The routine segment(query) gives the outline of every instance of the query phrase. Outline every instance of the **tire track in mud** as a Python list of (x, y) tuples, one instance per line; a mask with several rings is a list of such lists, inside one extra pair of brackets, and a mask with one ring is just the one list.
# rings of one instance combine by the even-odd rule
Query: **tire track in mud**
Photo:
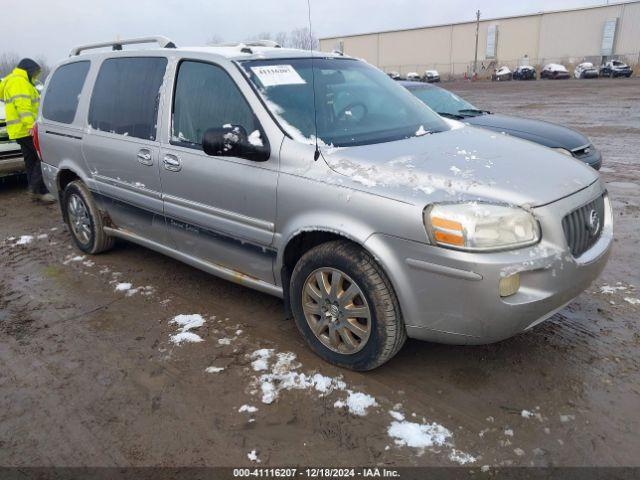
[[(304, 424), (308, 426), (310, 431), (319, 435), (323, 443), (336, 445), (336, 448), (357, 449), (367, 452), (366, 462), (377, 462), (383, 453), (380, 443), (394, 443), (387, 438), (384, 425), (387, 421), (379, 422), (378, 440), (372, 442), (370, 438), (363, 437), (359, 430), (364, 424), (350, 415), (335, 409), (335, 398), (310, 398), (304, 388), (287, 395), (287, 400), (281, 399), (273, 405), (263, 405), (270, 430), (279, 426), (285, 430)], [(15, 272), (35, 272), (30, 275), (36, 277), (36, 272), (48, 269), (55, 276), (81, 277), (87, 274), (102, 283), (108, 282), (111, 290), (115, 272), (105, 268), (105, 263), (96, 258), (96, 262), (70, 261), (71, 254), (59, 259), (59, 253), (52, 253), (44, 243), (34, 243), (22, 246), (12, 244), (0, 246), (0, 256), (9, 260), (5, 263)], [(214, 354), (207, 355), (212, 362), (226, 361), (226, 369), (235, 370), (235, 374), (241, 377), (245, 392), (248, 396), (256, 395), (251, 386), (257, 381), (249, 366), (249, 356), (259, 345), (265, 345), (264, 341), (257, 342), (244, 335), (239, 342), (241, 324), (230, 324), (228, 318), (217, 320), (211, 316), (212, 326), (204, 335), (207, 342), (231, 338), (234, 342), (227, 348), (222, 344)], [(20, 291), (28, 283), (15, 278), (10, 282), (2, 281), (3, 296), (14, 311), (31, 312), (53, 308), (51, 304), (40, 303), (34, 304), (31, 300), (23, 301), (26, 295)], [(105, 306), (100, 306), (72, 316), (62, 315), (52, 322), (57, 328), (63, 328), (75, 319), (88, 320)], [(182, 350), (175, 347), (163, 348), (163, 341), (156, 341), (152, 345), (164, 355), (162, 360), (163, 366), (181, 356)], [(173, 373), (173, 378), (177, 380), (184, 372), (178, 359), (178, 368)], [(317, 416), (309, 416), (309, 405), (315, 411), (318, 407), (320, 403), (322, 413)], [(130, 300), (126, 295), (115, 293), (117, 302)], [(266, 461), (270, 455), (268, 448), (264, 447), (261, 454)], [(48, 377), (46, 381), (56, 383), (59, 377)], [(82, 364), (94, 361), (98, 358), (84, 358)], [(281, 420), (283, 403), (286, 407), (285, 418)], [(168, 328), (161, 328), (162, 332), (169, 339)], [(430, 455), (440, 456), (440, 450), (433, 450)], [(34, 319), (27, 317), (30, 325), (38, 324)], [(36, 335), (37, 327), (29, 331), (30, 336)], [(375, 415), (386, 417), (384, 410)], [(67, 234), (57, 234), (58, 240)], [(78, 278), (71, 278), (71, 283), (76, 283)], [(246, 437), (241, 446), (248, 445)], [(65, 273), (55, 272), (60, 267)], [(24, 373), (14, 371), (14, 376)], [(64, 459), (67, 453), (60, 452)], [(81, 434), (80, 438), (90, 441)], [(162, 396), (155, 396), (156, 402)], [(116, 463), (120, 465), (121, 457)], [(154, 294), (154, 299), (160, 298)], [(296, 400), (303, 406), (298, 406)]]

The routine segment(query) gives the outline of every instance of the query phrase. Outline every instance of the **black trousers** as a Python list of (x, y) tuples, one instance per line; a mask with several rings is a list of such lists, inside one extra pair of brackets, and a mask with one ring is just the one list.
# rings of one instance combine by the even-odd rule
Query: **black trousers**
[(48, 191), (43, 181), (41, 166), (41, 163), (34, 145), (32, 137), (28, 136), (15, 140), (20, 145), (25, 164), (29, 191), (35, 194), (44, 194)]

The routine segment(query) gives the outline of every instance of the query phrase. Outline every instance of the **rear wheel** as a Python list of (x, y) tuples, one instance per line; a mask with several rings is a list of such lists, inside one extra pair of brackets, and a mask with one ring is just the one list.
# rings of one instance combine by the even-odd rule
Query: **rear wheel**
[(75, 244), (84, 252), (90, 254), (96, 254), (108, 250), (113, 246), (114, 238), (107, 235), (104, 231), (104, 223), (103, 218), (97, 206), (85, 184), (78, 180), (68, 183), (63, 193), (62, 204), (65, 219)]
[(290, 301), (297, 327), (314, 352), (328, 362), (355, 370), (370, 370), (383, 364), (397, 353), (406, 340), (406, 332), (397, 299), (390, 283), (382, 269), (368, 253), (353, 243), (345, 241), (332, 241), (313, 248), (299, 260), (293, 271), (290, 287)]

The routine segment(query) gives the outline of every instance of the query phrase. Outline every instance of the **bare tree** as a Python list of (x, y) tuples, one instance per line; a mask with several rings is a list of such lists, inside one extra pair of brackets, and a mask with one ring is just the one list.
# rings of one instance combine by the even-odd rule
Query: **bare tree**
[(206, 43), (206, 44), (210, 46), (220, 44), (224, 42), (224, 38), (217, 34), (212, 34), (209, 38)]
[(0, 55), (0, 78), (2, 78), (11, 72), (15, 68), (21, 58), (16, 53), (12, 52), (6, 52), (1, 54)]
[(308, 50), (315, 50), (319, 48), (319, 41), (317, 37), (306, 27), (302, 28), (299, 28), (291, 31), (289, 35), (288, 47)]
[(247, 41), (260, 40), (271, 40), (286, 48), (311, 49), (319, 49), (319, 40), (310, 32), (308, 28), (299, 28), (288, 33), (283, 31), (274, 34), (270, 32), (264, 32), (251, 36), (246, 39)]
[[(1, 54), (0, 55), (0, 78), (2, 78), (10, 73), (18, 64), (21, 58), (16, 52), (6, 52)], [(41, 55), (34, 60), (41, 66), (41, 72), (39, 80), (43, 82), (45, 81), (51, 70), (45, 57)]]
[(275, 35), (275, 39), (276, 43), (277, 43), (283, 47), (287, 47), (288, 45), (288, 34), (285, 32), (280, 32)]

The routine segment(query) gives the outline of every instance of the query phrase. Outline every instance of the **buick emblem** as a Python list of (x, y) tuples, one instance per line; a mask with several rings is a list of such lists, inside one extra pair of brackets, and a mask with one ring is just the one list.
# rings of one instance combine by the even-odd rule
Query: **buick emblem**
[(588, 222), (587, 226), (591, 236), (596, 236), (600, 229), (600, 218), (598, 212), (594, 209), (592, 209), (589, 214)]

